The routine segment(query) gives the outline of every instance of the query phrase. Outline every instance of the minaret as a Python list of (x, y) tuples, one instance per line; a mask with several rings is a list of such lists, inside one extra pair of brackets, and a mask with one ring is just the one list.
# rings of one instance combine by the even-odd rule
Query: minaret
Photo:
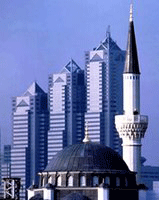
[(137, 182), (140, 183), (141, 160), (141, 139), (144, 138), (145, 132), (147, 128), (148, 122), (148, 117), (146, 116), (140, 115), (140, 72), (139, 68), (137, 51), (133, 19), (133, 6), (131, 3), (130, 10), (130, 16), (127, 48), (124, 73), (123, 74), (123, 106), (124, 110), (123, 115), (119, 115), (115, 116), (115, 120), (116, 128), (119, 134), (120, 138), (122, 138), (123, 156), (124, 161), (126, 162), (128, 166), (131, 171), (137, 172)]

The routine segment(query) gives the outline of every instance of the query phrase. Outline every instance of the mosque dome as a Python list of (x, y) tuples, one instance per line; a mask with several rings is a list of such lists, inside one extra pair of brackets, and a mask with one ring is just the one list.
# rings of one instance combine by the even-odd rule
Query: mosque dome
[(72, 145), (65, 148), (61, 151), (57, 153), (49, 163), (46, 168), (45, 171), (50, 172), (59, 171), (83, 171), (87, 172), (92, 171), (96, 172), (109, 171), (125, 171), (129, 172), (129, 170), (126, 164), (123, 160), (120, 155), (110, 148), (96, 143), (90, 142), (82, 142), (84, 143)]
[[(56, 197), (53, 199), (62, 200), (96, 200), (100, 198), (104, 191), (108, 191), (109, 190), (111, 198), (109, 199), (115, 199), (119, 195), (121, 199), (125, 199), (125, 195), (127, 191), (131, 192), (132, 199), (137, 199), (137, 187), (136, 182), (135, 173), (130, 171), (126, 164), (123, 160), (121, 156), (116, 152), (110, 148), (100, 144), (91, 142), (88, 137), (88, 135), (86, 135), (82, 143), (69, 146), (58, 152), (52, 159), (49, 163), (44, 171), (39, 173), (40, 178), (39, 183), (39, 188), (35, 189), (29, 188), (29, 191), (34, 192), (34, 195), (38, 193), (39, 191), (43, 191), (45, 197), (48, 196), (51, 200), (51, 196)], [(33, 197), (33, 193), (28, 193), (31, 194)]]

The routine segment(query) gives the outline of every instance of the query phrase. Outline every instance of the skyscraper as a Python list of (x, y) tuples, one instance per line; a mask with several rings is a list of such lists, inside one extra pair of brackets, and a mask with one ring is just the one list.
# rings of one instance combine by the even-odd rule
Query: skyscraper
[(50, 120), (50, 128), (48, 134), (48, 161), (60, 150), (69, 145), (81, 142), (84, 136), (84, 122), (85, 100), (85, 96), (84, 75), (84, 71), (77, 65), (75, 61), (71, 59), (69, 63), (59, 72), (61, 73), (53, 74), (49, 75), (49, 98)]
[(91, 51), (87, 51), (85, 54), (86, 72), (86, 84), (87, 90), (86, 88), (87, 94), (87, 112), (85, 116), (85, 121), (88, 122), (88, 126), (90, 139), (94, 142), (98, 142), (112, 148), (120, 153), (121, 147), (120, 142), (114, 123), (114, 117), (116, 113), (122, 113), (122, 75), (124, 66), (125, 56), (125, 51), (121, 50), (117, 44), (112, 40), (109, 28), (106, 34), (106, 38), (95, 48)]
[(48, 121), (47, 98), (47, 94), (40, 88), (35, 81), (27, 90), (22, 96), (16, 97), (13, 98), (12, 102), (13, 112), (12, 110), (13, 133), (13, 147), (11, 153), (11, 176), (21, 178), (21, 186), (22, 186), (20, 195), (20, 199), (25, 199), (26, 189), (31, 185), (33, 180), (36, 184), (38, 180), (37, 173), (38, 172), (44, 169), (47, 163), (47, 143)]
[(3, 152), (1, 155), (1, 181), (0, 192), (0, 196), (1, 198), (4, 197), (4, 185), (3, 178), (7, 178), (11, 177), (11, 145), (4, 145)]

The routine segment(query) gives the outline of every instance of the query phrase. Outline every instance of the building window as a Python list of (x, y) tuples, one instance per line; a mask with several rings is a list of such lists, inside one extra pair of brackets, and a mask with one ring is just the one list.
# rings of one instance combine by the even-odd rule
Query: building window
[(85, 176), (81, 176), (80, 179), (80, 186), (86, 186), (86, 177)]
[(68, 179), (68, 186), (71, 186), (69, 187), (73, 186), (73, 176), (69, 176)]
[(119, 187), (120, 185), (120, 178), (118, 177), (116, 177), (116, 186)]
[(61, 181), (61, 176), (58, 176), (57, 179), (57, 186), (61, 186), (62, 180)]
[(106, 185), (110, 185), (110, 177), (106, 177), (104, 182), (105, 182)]
[(97, 176), (93, 176), (93, 186), (97, 186), (99, 183), (98, 177)]

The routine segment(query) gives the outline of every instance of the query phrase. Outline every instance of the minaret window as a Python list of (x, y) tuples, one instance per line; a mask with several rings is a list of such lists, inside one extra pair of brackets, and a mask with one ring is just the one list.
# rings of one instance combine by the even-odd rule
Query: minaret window
[(86, 177), (85, 176), (81, 176), (80, 179), (80, 186), (86, 186)]
[(134, 115), (138, 115), (139, 114), (137, 110), (135, 110), (134, 113)]
[(68, 186), (73, 186), (73, 176), (69, 176), (68, 179)]

